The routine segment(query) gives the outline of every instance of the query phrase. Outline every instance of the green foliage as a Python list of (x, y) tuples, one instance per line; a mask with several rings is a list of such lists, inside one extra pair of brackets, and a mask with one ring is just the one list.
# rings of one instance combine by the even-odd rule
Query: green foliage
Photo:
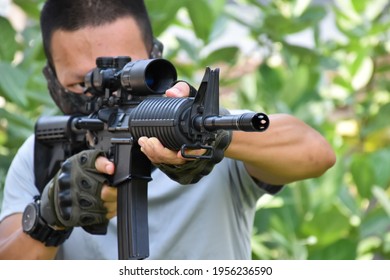
[[(320, 178), (293, 183), (275, 197), (265, 196), (259, 202), (252, 242), (253, 259), (359, 259), (390, 258), (390, 128), (387, 117), (390, 113), (390, 39), (390, 17), (388, 0), (337, 0), (325, 6), (313, 5), (310, 0), (277, 0), (273, 1), (241, 0), (232, 1), (220, 0), (190, 0), (162, 1), (146, 0), (155, 33), (166, 45), (165, 57), (173, 62), (179, 71), (179, 76), (197, 85), (206, 66), (221, 67), (222, 103), (228, 107), (236, 106), (269, 113), (282, 112), (293, 114), (314, 127), (329, 140), (337, 154), (337, 164)], [(32, 132), (34, 122), (39, 114), (56, 112), (47, 92), (45, 82), (40, 72), (45, 62), (40, 39), (38, 16), (43, 0), (31, 1), (13, 1), (26, 13), (28, 20), (23, 30), (15, 30), (7, 18), (0, 17), (1, 42), (0, 53), (0, 179), (4, 177), (13, 156), (26, 137)], [(330, 37), (323, 37), (328, 26), (323, 26), (324, 19), (335, 27)], [(297, 33), (304, 31), (307, 36), (297, 37)]]

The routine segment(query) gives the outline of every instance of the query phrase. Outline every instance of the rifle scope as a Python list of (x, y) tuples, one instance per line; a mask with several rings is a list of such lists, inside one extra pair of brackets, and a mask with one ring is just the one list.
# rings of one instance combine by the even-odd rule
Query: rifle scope
[(96, 59), (96, 63), (97, 67), (90, 71), (85, 77), (85, 85), (89, 91), (96, 96), (101, 96), (105, 95), (107, 90), (111, 93), (118, 91), (120, 89), (124, 89), (129, 94), (137, 96), (159, 95), (163, 95), (165, 92), (173, 83), (177, 78), (177, 73), (175, 68), (169, 60), (161, 59), (162, 58), (132, 61), (130, 57), (124, 56), (116, 57), (100, 57)]

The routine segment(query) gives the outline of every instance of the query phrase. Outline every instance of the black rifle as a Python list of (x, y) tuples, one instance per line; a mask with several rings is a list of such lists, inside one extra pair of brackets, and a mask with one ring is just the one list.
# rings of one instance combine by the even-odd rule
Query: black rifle
[[(96, 60), (97, 67), (85, 76), (86, 90), (94, 96), (88, 104), (89, 108), (92, 112), (89, 116), (52, 116), (39, 118), (35, 127), (35, 174), (37, 187), (42, 189), (51, 178), (56, 174), (65, 159), (85, 149), (97, 149), (103, 151), (107, 157), (115, 163), (117, 169), (111, 179), (111, 185), (118, 187), (117, 215), (118, 223), (118, 241), (119, 259), (143, 259), (149, 256), (148, 218), (147, 213), (147, 186), (151, 178), (151, 162), (140, 150), (137, 139), (143, 136), (158, 138), (165, 147), (174, 150), (181, 150), (182, 155), (187, 158), (194, 157), (219, 162), (224, 156), (215, 152), (211, 143), (215, 140), (218, 130), (265, 131), (269, 125), (268, 116), (262, 113), (246, 113), (239, 115), (219, 115), (219, 69), (212, 70), (208, 67), (195, 97), (177, 98), (161, 97), (177, 78), (176, 69), (168, 60), (160, 59), (140, 60), (132, 63), (130, 57), (101, 57)], [(95, 234), (106, 234), (106, 225), (83, 227), (86, 231)], [(207, 153), (200, 156), (194, 156), (187, 152), (192, 149), (206, 149)]]

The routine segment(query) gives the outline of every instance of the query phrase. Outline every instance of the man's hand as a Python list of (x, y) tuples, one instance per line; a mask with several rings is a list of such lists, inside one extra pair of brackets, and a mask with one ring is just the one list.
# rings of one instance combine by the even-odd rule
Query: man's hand
[[(41, 202), (41, 211), (43, 219), (50, 225), (54, 227), (65, 228), (71, 228), (77, 226), (81, 226), (89, 232), (85, 227), (97, 225), (107, 225), (108, 219), (116, 215), (116, 192), (113, 188), (109, 187), (107, 178), (105, 174), (111, 175), (114, 171), (114, 165), (105, 158), (101, 152), (94, 150), (87, 150), (75, 155), (66, 160), (57, 174), (47, 185), (42, 193)], [(102, 227), (100, 233), (105, 233)]]
[(168, 97), (180, 98), (183, 97), (189, 97), (190, 89), (189, 85), (185, 82), (178, 82), (172, 87), (167, 90), (165, 94)]
[(149, 138), (145, 137), (140, 137), (137, 143), (141, 146), (141, 151), (147, 156), (152, 163), (156, 164), (165, 163), (175, 165), (185, 164), (186, 160), (181, 156), (181, 152), (173, 151), (163, 146), (157, 138), (153, 137)]
[[(104, 207), (107, 209), (106, 219), (110, 219), (117, 215), (117, 188), (115, 187), (109, 186), (108, 184), (104, 184), (102, 188), (101, 195), (101, 199), (103, 202)], [(115, 170), (115, 166), (113, 162), (109, 161), (106, 157), (101, 156), (96, 159), (95, 164), (96, 170), (102, 173), (109, 175), (113, 175)]]

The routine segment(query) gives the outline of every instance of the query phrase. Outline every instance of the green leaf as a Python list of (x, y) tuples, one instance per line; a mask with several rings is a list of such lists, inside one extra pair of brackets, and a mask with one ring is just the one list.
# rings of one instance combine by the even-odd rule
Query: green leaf
[(251, 14), (248, 16), (243, 17), (242, 14), (242, 10), (240, 6), (236, 5), (227, 5), (225, 9), (225, 13), (227, 17), (233, 21), (234, 23), (239, 24), (248, 29), (253, 35), (255, 37), (259, 36), (264, 34), (263, 23), (264, 16), (261, 12), (256, 10), (257, 9), (250, 8), (251, 12), (255, 13), (259, 13), (255, 15)]
[(227, 0), (209, 0), (208, 2), (210, 6), (213, 10), (216, 15), (223, 13)]
[(0, 46), (0, 61), (3, 60), (10, 62), (14, 59), (15, 53), (19, 48), (19, 44), (15, 41), (16, 36), (16, 32), (13, 28), (9, 21), (5, 18), (0, 16), (1, 43)]
[(261, 76), (262, 80), (262, 85), (263, 89), (271, 94), (273, 94), (278, 91), (282, 89), (283, 83), (283, 81), (280, 73), (277, 68), (270, 67), (268, 64), (264, 63), (259, 67), (259, 72)]
[(208, 43), (213, 27), (216, 18), (210, 5), (207, 0), (199, 0), (195, 1), (189, 0), (186, 5), (191, 21), (192, 21), (194, 30), (197, 37), (201, 39), (206, 43)]
[(176, 15), (179, 9), (184, 5), (187, 0), (163, 1), (145, 0), (145, 4), (148, 10), (149, 16), (151, 20), (152, 25), (154, 34), (156, 37), (162, 34), (168, 27), (174, 23), (176, 19)]
[(186, 53), (192, 61), (197, 62), (195, 61), (199, 60), (199, 50), (196, 45), (193, 42), (190, 38), (190, 40), (184, 37), (179, 36), (176, 38), (179, 43), (180, 49), (185, 51)]
[(26, 114), (16, 114), (8, 111), (2, 108), (0, 108), (0, 116), (3, 118), (7, 119), (8, 123), (9, 123), (8, 127), (13, 127), (11, 128), (16, 130), (14, 131), (23, 130), (29, 130), (31, 134), (31, 128), (33, 127), (34, 123), (35, 120), (27, 117), (26, 118)]
[(322, 7), (318, 6), (314, 6), (307, 9), (300, 17), (292, 18), (287, 18), (280, 14), (276, 14), (272, 13), (266, 15), (264, 22), (264, 27), (266, 31), (271, 38), (275, 38), (279, 40), (283, 37), (287, 35), (297, 33), (306, 29), (311, 28), (319, 23), (321, 19), (325, 18), (326, 10)]
[(311, 250), (309, 259), (314, 260), (355, 260), (357, 255), (358, 240), (349, 238), (343, 238), (323, 247), (318, 247), (316, 246)]
[(297, 22), (303, 25), (304, 26), (308, 26), (312, 27), (318, 24), (327, 14), (325, 7), (321, 6), (309, 6), (301, 16), (297, 18)]
[(344, 214), (340, 210), (337, 206), (333, 205), (327, 209), (320, 208), (316, 211), (313, 212), (313, 216), (310, 220), (306, 221), (302, 224), (302, 232), (307, 236), (312, 236), (316, 237), (318, 246), (327, 246), (348, 235), (351, 227), (349, 223), (349, 217)]
[(30, 19), (33, 18), (37, 20), (39, 19), (40, 13), (40, 9), (42, 5), (43, 1), (41, 0), (31, 0), (27, 1), (23, 0), (13, 0), (13, 2), (21, 8), (27, 14)]
[(371, 27), (371, 28), (368, 33), (368, 35), (379, 36), (386, 33), (390, 28), (390, 22), (386, 22), (382, 23), (378, 22), (377, 24), (373, 24)]
[(371, 236), (381, 236), (387, 233), (390, 225), (390, 221), (389, 217), (383, 209), (384, 208), (377, 207), (373, 209), (372, 209), (366, 213), (359, 228), (360, 234), (362, 239)]
[(367, 1), (357, 0), (351, 0), (351, 2), (355, 11), (359, 14), (363, 13), (366, 9)]
[(0, 92), (6, 99), (19, 105), (20, 106), (24, 107), (27, 105), (27, 101), (24, 95), (25, 86), (27, 81), (27, 73), (23, 72), (23, 71), (8, 64), (0, 62)]
[(374, 187), (372, 191), (373, 191), (373, 194), (380, 204), (389, 217), (390, 219), (390, 201), (389, 197), (386, 192), (382, 189), (378, 187)]
[(357, 154), (353, 156), (352, 162), (350, 168), (353, 179), (357, 187), (357, 189), (360, 195), (365, 198), (370, 198), (372, 194), (371, 190), (375, 182), (375, 172), (370, 160), (368, 156), (364, 154)]
[(366, 138), (370, 136), (370, 134), (377, 132), (383, 129), (388, 128), (390, 124), (388, 116), (390, 116), (390, 103), (387, 103), (379, 108), (379, 111), (371, 118), (369, 120), (362, 129), (362, 135)]
[(227, 63), (230, 64), (234, 64), (236, 61), (239, 51), (238, 47), (224, 47), (216, 50), (211, 53), (207, 56), (202, 63), (205, 66), (210, 66), (216, 63), (221, 62)]
[[(370, 156), (371, 165), (374, 167), (375, 177), (375, 185), (376, 185), (384, 189), (386, 189), (390, 184), (390, 150), (389, 148), (385, 148), (377, 151)], [(374, 187), (374, 191), (375, 189), (377, 187)]]

